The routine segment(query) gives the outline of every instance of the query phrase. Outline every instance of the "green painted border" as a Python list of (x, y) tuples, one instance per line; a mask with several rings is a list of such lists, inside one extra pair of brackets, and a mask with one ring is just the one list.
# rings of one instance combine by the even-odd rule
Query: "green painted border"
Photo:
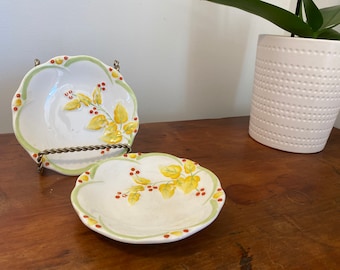
[[(98, 59), (90, 56), (84, 55), (80, 55), (76, 56), (70, 56), (68, 60), (67, 59), (64, 65), (65, 67), (69, 67), (73, 64), (80, 61), (88, 61), (93, 63), (99, 66), (106, 74), (109, 78), (111, 83), (113, 83), (113, 80), (111, 74), (108, 69), (111, 66), (106, 65)], [(56, 58), (58, 58), (57, 56)]]
[[(143, 239), (147, 240), (160, 237), (169, 232), (168, 231), (158, 234), (143, 236), (136, 236), (121, 234), (114, 231), (105, 225), (101, 217), (95, 218), (80, 205), (77, 198), (80, 190), (84, 187), (90, 184), (102, 183), (103, 181), (91, 181), (95, 176), (97, 169), (104, 163), (109, 162), (113, 160), (122, 160), (131, 162), (140, 163), (138, 161), (151, 156), (164, 156), (171, 159), (175, 161), (179, 164), (184, 164), (181, 160), (183, 158), (179, 158), (170, 154), (155, 152), (157, 153), (147, 153), (139, 155), (135, 158), (123, 157), (114, 157), (107, 160), (102, 161), (98, 163), (89, 170), (90, 174), (90, 178), (87, 183), (81, 183), (76, 182), (76, 184), (71, 194), (71, 201), (75, 209), (85, 226), (89, 227), (91, 229), (108, 237), (114, 236), (123, 241), (125, 239), (135, 240), (136, 242)], [(226, 200), (226, 197), (224, 193), (224, 200), (220, 207), (216, 199), (212, 198), (218, 187), (220, 183), (216, 175), (211, 171), (199, 165), (199, 171), (203, 171), (207, 173), (210, 177), (213, 183), (213, 188), (211, 194), (203, 204), (203, 205), (210, 201), (211, 211), (210, 215), (203, 220), (195, 224), (188, 226), (184, 228), (179, 228), (176, 230), (181, 230), (187, 228), (194, 230), (197, 226), (202, 226), (198, 231), (206, 227), (209, 225), (217, 218), (218, 214), (224, 205)], [(91, 217), (98, 221), (102, 228), (96, 228), (85, 223), (83, 217), (85, 215)], [(170, 239), (173, 241), (183, 239), (179, 236), (178, 239)], [(187, 235), (189, 236), (197, 232), (197, 231), (192, 232)], [(159, 241), (162, 242), (171, 242), (169, 241)]]
[[(116, 83), (128, 92), (133, 101), (134, 106), (134, 110), (131, 118), (138, 117), (138, 108), (137, 99), (133, 91), (129, 85), (123, 80), (118, 79), (116, 80), (113, 79), (109, 70), (110, 66), (106, 65), (98, 59), (90, 56), (84, 55), (79, 55), (77, 56), (68, 56), (68, 60), (63, 60), (62, 64), (53, 63), (49, 62), (53, 59), (63, 58), (65, 56), (57, 56), (52, 58), (48, 61), (31, 69), (24, 77), (16, 93), (20, 93), (23, 103), (18, 109), (14, 116), (13, 126), (16, 138), (29, 154), (37, 153), (42, 150), (34, 147), (24, 138), (20, 129), (19, 121), (22, 109), (27, 98), (27, 90), (30, 83), (33, 77), (38, 73), (45, 69), (53, 68), (54, 69), (58, 68), (63, 69), (70, 67), (73, 64), (82, 61), (88, 61), (93, 63), (97, 65), (104, 71), (111, 83)], [(85, 171), (89, 169), (93, 164), (81, 168), (75, 169), (66, 169), (60, 166), (53, 162), (47, 157), (44, 158), (51, 164), (46, 168), (68, 175), (78, 175)], [(132, 145), (136, 135), (133, 132), (127, 140), (129, 145)]]

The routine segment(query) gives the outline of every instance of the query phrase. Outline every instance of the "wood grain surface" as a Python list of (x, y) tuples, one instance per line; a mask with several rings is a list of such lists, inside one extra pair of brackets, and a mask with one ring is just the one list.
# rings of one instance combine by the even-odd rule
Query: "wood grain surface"
[(248, 116), (221, 119), (142, 124), (133, 146), (134, 152), (163, 152), (191, 159), (214, 172), (219, 178), (228, 198), (218, 218), (209, 226), (200, 232), (182, 241), (167, 244), (145, 245), (124, 244), (104, 237), (90, 230), (81, 223), (70, 202), (70, 195), (75, 183), (76, 177), (64, 176), (48, 169), (40, 176), (36, 170), (36, 164), (19, 144), (13, 134), (0, 134), (0, 245), (0, 269), (183, 269), (340, 269), (340, 129), (334, 129), (324, 151), (314, 154), (295, 154), (271, 149), (252, 140), (248, 134)]

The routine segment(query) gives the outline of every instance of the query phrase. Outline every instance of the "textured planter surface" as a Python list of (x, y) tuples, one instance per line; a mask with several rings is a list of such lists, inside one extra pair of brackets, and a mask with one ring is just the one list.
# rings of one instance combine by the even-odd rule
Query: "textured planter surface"
[(249, 133), (252, 138), (265, 145), (281, 150), (299, 153), (313, 153), (323, 150), (338, 114), (340, 106), (340, 42), (336, 41), (286, 37), (280, 36), (260, 35), (258, 43), (252, 102), (250, 118)]

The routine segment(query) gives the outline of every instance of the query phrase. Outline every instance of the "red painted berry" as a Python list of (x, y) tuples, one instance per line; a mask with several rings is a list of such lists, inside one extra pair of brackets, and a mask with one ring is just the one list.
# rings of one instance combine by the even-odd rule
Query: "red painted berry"
[(68, 60), (68, 56), (64, 56), (64, 60)]
[(16, 93), (16, 97), (19, 98), (22, 96), (18, 93), (17, 95)]
[(16, 107), (14, 107), (13, 110), (16, 111), (19, 109)]
[(164, 237), (165, 238), (169, 238), (171, 236), (169, 234), (165, 234)]
[(55, 62), (54, 58), (53, 60), (52, 58), (50, 61), (51, 64), (54, 64)]

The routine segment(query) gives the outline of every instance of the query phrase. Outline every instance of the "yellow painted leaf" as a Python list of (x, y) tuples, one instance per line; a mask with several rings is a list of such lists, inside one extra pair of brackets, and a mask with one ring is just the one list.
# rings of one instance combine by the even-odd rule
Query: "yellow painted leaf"
[(180, 236), (184, 233), (181, 231), (174, 231), (172, 232), (171, 233), (171, 234), (176, 236)]
[(161, 192), (162, 196), (164, 199), (168, 199), (172, 197), (174, 194), (176, 187), (175, 185), (168, 183), (166, 184), (161, 184), (159, 187), (159, 191)]
[(99, 105), (102, 104), (102, 98), (100, 86), (99, 88), (98, 86), (93, 90), (92, 95), (92, 99), (94, 103)]
[(89, 129), (94, 130), (98, 130), (102, 128), (106, 125), (107, 125), (108, 121), (105, 115), (101, 114), (94, 116), (90, 121), (87, 127)]
[(120, 124), (124, 123), (128, 121), (128, 114), (124, 106), (119, 103), (114, 110), (114, 119), (116, 123)]
[(189, 176), (185, 178), (181, 178), (177, 180), (176, 185), (179, 189), (180, 189), (186, 194), (187, 194), (196, 189), (197, 189), (199, 181), (200, 181), (200, 177), (198, 176)]
[(91, 99), (87, 96), (83, 94), (79, 93), (76, 94), (76, 95), (80, 101), (82, 103), (86, 106), (89, 106), (91, 103)]
[(75, 98), (73, 99), (67, 103), (65, 104), (64, 109), (65, 110), (74, 110), (80, 108), (81, 106), (80, 100), (77, 98)]
[(133, 179), (137, 184), (143, 185), (147, 185), (151, 183), (151, 181), (145, 178), (140, 177), (136, 176), (134, 176)]
[(63, 59), (61, 58), (57, 58), (55, 62), (59, 65), (63, 63)]
[(77, 179), (84, 181), (88, 181), (89, 179), (88, 175), (84, 174), (82, 175)]
[(118, 78), (120, 75), (118, 71), (114, 69), (111, 74), (113, 76), (111, 77)]
[(91, 226), (97, 224), (98, 222), (94, 219), (90, 217), (88, 219), (88, 223), (87, 221), (88, 225), (90, 225)]
[(106, 133), (110, 133), (114, 132), (118, 130), (118, 125), (114, 122), (110, 121), (112, 122), (109, 122), (105, 128), (105, 130), (104, 134)]
[(114, 144), (118, 143), (122, 141), (123, 137), (120, 131), (119, 130), (115, 130), (110, 132), (106, 131), (105, 131), (103, 136), (101, 138), (103, 141), (109, 144)]
[(164, 166), (160, 168), (161, 173), (165, 176), (174, 179), (178, 178), (180, 175), (182, 170), (181, 166), (177, 165), (170, 165), (168, 166)]
[(128, 202), (132, 205), (133, 205), (137, 202), (138, 202), (140, 198), (140, 194), (138, 193), (130, 193), (128, 197)]
[(186, 160), (184, 164), (184, 169), (187, 174), (194, 172), (196, 170), (196, 166), (194, 162), (190, 160)]
[(140, 191), (144, 191), (144, 187), (141, 185), (135, 185), (137, 186), (133, 186), (129, 188), (130, 193), (136, 193)]
[(14, 103), (15, 104), (13, 105), (18, 107), (22, 105), (22, 102), (20, 98), (17, 98)]
[(213, 198), (216, 199), (222, 196), (223, 194), (223, 192), (221, 191), (216, 191), (218, 192), (214, 193)]
[(137, 128), (138, 123), (136, 122), (129, 122), (123, 126), (123, 128), (126, 134), (132, 134)]

